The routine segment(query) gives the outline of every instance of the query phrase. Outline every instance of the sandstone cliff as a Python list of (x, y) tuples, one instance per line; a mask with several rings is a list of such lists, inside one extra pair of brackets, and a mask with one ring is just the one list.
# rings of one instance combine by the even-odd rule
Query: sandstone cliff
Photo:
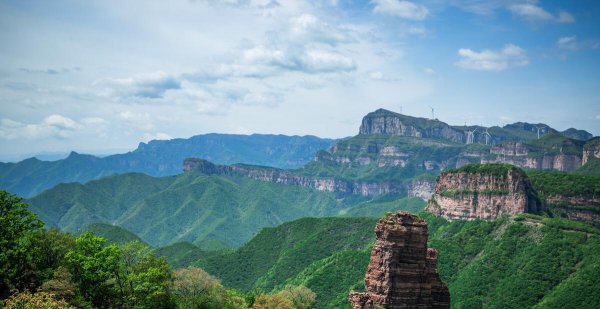
[(580, 155), (559, 153), (555, 154), (549, 153), (537, 156), (532, 155), (528, 146), (519, 142), (511, 142), (500, 145), (491, 147), (490, 152), (490, 156), (481, 160), (481, 164), (490, 163), (503, 163), (510, 164), (524, 168), (539, 170), (573, 171), (582, 166), (582, 160)]
[(538, 199), (526, 174), (516, 167), (503, 164), (489, 164), (487, 165), (468, 165), (462, 168), (443, 173), (438, 177), (434, 193), (427, 206), (426, 211), (446, 218), (450, 220), (459, 219), (483, 219), (490, 220), (502, 215), (515, 215), (520, 213), (541, 211), (545, 209), (544, 204)]
[(464, 133), (451, 127), (447, 124), (438, 120), (427, 119), (407, 116), (389, 111), (384, 109), (379, 109), (374, 112), (368, 114), (363, 118), (359, 133), (368, 135), (373, 134), (391, 135), (406, 136), (424, 138), (430, 138), (447, 139), (459, 143), (463, 143), (465, 139)]
[(582, 165), (586, 164), (592, 157), (599, 159), (600, 159), (600, 137), (596, 137), (587, 142), (584, 146), (583, 151), (582, 161)]
[(189, 158), (184, 160), (183, 169), (185, 171), (196, 170), (202, 173), (212, 175), (241, 175), (255, 180), (275, 183), (287, 185), (295, 185), (307, 188), (311, 188), (319, 191), (336, 192), (347, 194), (366, 196), (377, 196), (390, 193), (401, 192), (405, 190), (401, 184), (389, 182), (372, 182), (350, 181), (324, 177), (316, 177), (300, 175), (291, 171), (268, 167), (255, 166), (239, 164), (231, 165), (217, 165), (202, 159)]
[(350, 292), (349, 301), (355, 309), (370, 308), (377, 306), (390, 309), (401, 308), (450, 308), (450, 297), (448, 289), (439, 277), (437, 269), (437, 251), (427, 247), (427, 225), (424, 220), (414, 215), (404, 212), (393, 213), (381, 218), (375, 228), (376, 240), (372, 250), (370, 262), (365, 277), (365, 293)]

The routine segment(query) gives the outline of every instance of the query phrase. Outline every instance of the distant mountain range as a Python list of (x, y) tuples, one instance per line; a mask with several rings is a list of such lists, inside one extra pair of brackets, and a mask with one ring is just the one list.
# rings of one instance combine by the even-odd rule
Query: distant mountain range
[(223, 164), (243, 163), (288, 168), (298, 168), (313, 160), (315, 154), (318, 150), (330, 148), (337, 140), (306, 136), (264, 135), (260, 134), (246, 135), (216, 134), (205, 134), (186, 139), (154, 140), (148, 143), (140, 143), (137, 149), (131, 152), (100, 157), (73, 152), (65, 159), (54, 161), (41, 161), (35, 158), (30, 158), (17, 163), (0, 163), (0, 187), (20, 196), (31, 197), (60, 183), (73, 182), (84, 183), (88, 181), (117, 173), (139, 172), (154, 176), (174, 175), (182, 172), (182, 161), (188, 157), (197, 157)]

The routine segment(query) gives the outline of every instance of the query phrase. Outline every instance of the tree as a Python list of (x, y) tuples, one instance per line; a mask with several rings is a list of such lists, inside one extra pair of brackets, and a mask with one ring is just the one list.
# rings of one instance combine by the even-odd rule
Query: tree
[(133, 271), (127, 278), (129, 284), (133, 289), (130, 298), (132, 300), (134, 307), (151, 308), (174, 308), (176, 305), (171, 293), (170, 286), (172, 279), (172, 275), (168, 264), (164, 258), (157, 258), (152, 254), (147, 254), (140, 259), (133, 267)]
[(255, 302), (251, 308), (258, 309), (294, 309), (294, 305), (292, 301), (286, 298), (285, 298), (278, 294), (260, 294), (256, 296)]
[(22, 199), (1, 189), (0, 192), (0, 298), (4, 299), (9, 295), (11, 291), (20, 290), (27, 288), (35, 288), (29, 285), (30, 281), (23, 277), (31, 273), (27, 268), (29, 264), (30, 256), (28, 255), (31, 239), (41, 232), (43, 226), (43, 222), (39, 220), (35, 214), (27, 210), (28, 204), (22, 203)]
[[(40, 292), (32, 294), (28, 291), (23, 292), (19, 293), (13, 295), (7, 299), (4, 305), (6, 309), (36, 309), (40, 308), (51, 309), (77, 309), (70, 305), (65, 301), (56, 299), (53, 294), (44, 292)], [(2, 303), (0, 300), (0, 306)]]
[(295, 309), (306, 309), (310, 308), (313, 303), (314, 303), (316, 299), (316, 295), (313, 291), (308, 288), (304, 286), (300, 286), (286, 285), (283, 290), (279, 292), (279, 295), (287, 299), (291, 300), (294, 305)]
[(179, 268), (174, 274), (173, 290), (178, 299), (180, 308), (246, 308), (246, 303), (242, 295), (232, 290), (228, 290), (221, 285), (219, 281), (203, 270), (197, 267)]
[(75, 240), (75, 246), (65, 254), (65, 260), (74, 282), (78, 285), (80, 293), (87, 300), (91, 301), (94, 307), (107, 307), (119, 299), (115, 292), (115, 283), (119, 281), (114, 277), (120, 266), (120, 251), (117, 245), (106, 245), (106, 241), (104, 238), (95, 236), (91, 233), (84, 233)]

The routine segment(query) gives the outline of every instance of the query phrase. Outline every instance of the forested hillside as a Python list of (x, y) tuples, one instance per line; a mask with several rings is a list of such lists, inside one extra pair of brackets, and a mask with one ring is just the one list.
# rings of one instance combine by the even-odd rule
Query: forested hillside
[[(569, 308), (595, 308), (600, 296), (600, 267), (597, 257), (600, 252), (600, 231), (589, 225), (562, 219), (525, 215), (510, 219), (505, 217), (494, 221), (448, 221), (426, 213), (419, 213), (429, 222), (430, 246), (439, 250), (439, 270), (443, 281), (449, 286), (453, 308), (559, 308), (569, 302)], [(363, 282), (374, 236), (373, 229), (376, 220), (331, 218), (297, 220), (275, 228), (265, 229), (249, 242), (234, 252), (214, 253), (201, 258), (197, 264), (222, 280), (224, 284), (245, 291), (257, 289), (277, 291), (287, 284), (305, 285), (317, 294), (316, 308), (336, 308), (345, 305), (349, 290), (359, 290), (364, 287)]]
[(241, 163), (263, 165), (285, 168), (298, 168), (311, 161), (317, 151), (329, 148), (336, 140), (307, 136), (263, 135), (259, 134), (247, 135), (215, 134), (196, 135), (188, 139), (154, 140), (147, 143), (140, 143), (136, 150), (126, 153), (100, 157), (73, 152), (65, 159), (54, 161), (42, 161), (35, 158), (30, 158), (17, 163), (0, 163), (0, 187), (13, 193), (25, 197), (31, 197), (60, 183), (71, 182), (84, 182), (117, 173), (139, 172), (154, 176), (163, 176), (179, 174), (182, 170), (182, 163), (185, 158), (192, 157), (202, 158), (221, 164)]

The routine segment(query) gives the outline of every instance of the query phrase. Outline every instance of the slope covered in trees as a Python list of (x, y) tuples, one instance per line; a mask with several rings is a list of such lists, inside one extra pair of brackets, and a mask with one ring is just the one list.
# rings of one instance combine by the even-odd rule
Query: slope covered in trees
[(422, 209), (424, 203), (418, 199), (401, 199), (396, 196), (371, 200), (354, 197), (341, 198), (333, 193), (254, 180), (245, 177), (206, 175), (191, 171), (175, 176), (153, 177), (137, 173), (110, 176), (84, 184), (74, 183), (62, 184), (27, 201), (32, 209), (48, 225), (67, 231), (76, 232), (84, 226), (94, 223), (107, 223), (122, 227), (134, 233), (144, 241), (155, 246), (162, 246), (177, 242), (190, 242), (204, 249), (213, 249), (239, 246), (256, 234), (261, 228), (274, 226), (303, 217), (317, 217), (350, 214), (365, 216), (380, 216), (386, 211), (405, 209)]
[(67, 158), (55, 161), (41, 161), (34, 157), (15, 163), (0, 163), (0, 187), (20, 196), (31, 197), (60, 183), (71, 182), (84, 182), (118, 173), (139, 172), (154, 176), (163, 176), (179, 174), (184, 159), (190, 157), (203, 158), (221, 164), (243, 163), (272, 166), (283, 168), (299, 168), (313, 159), (316, 152), (330, 147), (336, 140), (324, 139), (313, 136), (293, 136), (253, 134), (253, 135), (207, 134), (194, 136), (188, 139), (154, 140), (147, 143), (140, 143), (137, 149), (128, 153), (99, 157), (72, 152)]
[[(426, 213), (420, 213), (429, 223), (430, 246), (439, 250), (439, 269), (442, 279), (449, 287), (454, 308), (524, 308), (536, 306), (554, 308), (571, 301), (573, 305), (568, 308), (589, 308), (586, 303), (594, 303), (600, 296), (598, 280), (588, 278), (599, 274), (597, 257), (600, 253), (600, 231), (589, 225), (562, 219), (525, 215), (513, 219), (501, 218), (494, 221), (456, 221), (450, 222)], [(260, 289), (268, 291), (277, 291), (287, 284), (305, 285), (317, 294), (316, 301), (317, 308), (338, 308), (345, 305), (349, 290), (359, 290), (364, 287), (364, 276), (369, 259), (370, 247), (374, 239), (373, 228), (376, 220), (345, 218), (299, 219), (275, 228), (265, 229), (245, 245), (233, 252), (214, 253), (200, 259), (197, 264), (222, 280), (226, 285), (245, 291)], [(577, 298), (578, 293), (584, 295), (585, 302)]]

